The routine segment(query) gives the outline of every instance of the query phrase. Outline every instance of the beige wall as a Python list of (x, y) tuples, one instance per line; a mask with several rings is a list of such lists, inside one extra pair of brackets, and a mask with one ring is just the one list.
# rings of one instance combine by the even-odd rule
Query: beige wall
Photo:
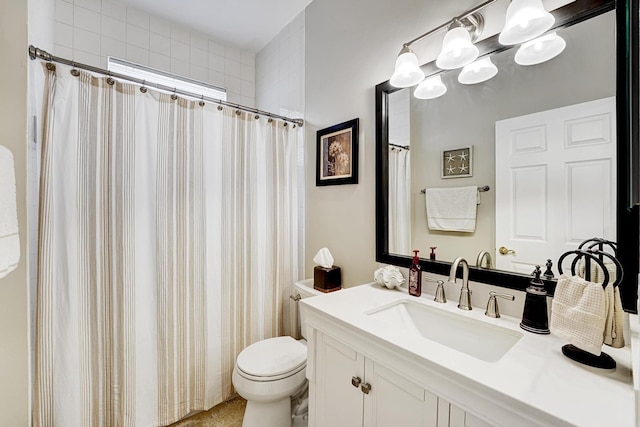
[(0, 50), (2, 57), (0, 64), (0, 129), (0, 143), (12, 151), (16, 168), (19, 225), (21, 234), (21, 259), (19, 267), (0, 281), (0, 425), (16, 427), (29, 425), (29, 403), (28, 296), (27, 250), (27, 196), (26, 192), (27, 172), (26, 114), (27, 108), (27, 1), (3, 0), (0, 7)]
[[(395, 59), (403, 43), (451, 18), (473, 4), (465, 2), (402, 0), (397, 1), (375, 0), (364, 1), (316, 0), (307, 7), (305, 29), (305, 110), (306, 124), (305, 129), (306, 199), (306, 277), (312, 277), (313, 266), (312, 258), (320, 247), (328, 247), (334, 255), (335, 264), (342, 268), (343, 286), (348, 287), (371, 281), (377, 265), (375, 261), (375, 85), (388, 79), (393, 71)], [(360, 120), (359, 185), (315, 187), (316, 130), (359, 117)], [(420, 45), (416, 52), (424, 61), (439, 39), (435, 39)]]

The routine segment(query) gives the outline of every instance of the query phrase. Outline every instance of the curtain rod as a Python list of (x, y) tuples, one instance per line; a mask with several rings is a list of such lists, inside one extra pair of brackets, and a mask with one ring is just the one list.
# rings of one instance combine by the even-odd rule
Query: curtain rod
[(213, 103), (219, 104), (234, 108), (248, 112), (258, 114), (292, 123), (301, 127), (304, 125), (304, 120), (291, 118), (284, 116), (237, 104), (178, 89), (164, 85), (151, 83), (144, 80), (113, 72), (89, 65), (80, 63), (52, 55), (45, 51), (31, 45), (28, 48), (29, 57), (33, 60), (39, 58), (49, 62), (56, 62), (96, 73), (147, 86), (151, 86), (161, 90), (185, 96), (196, 98)]

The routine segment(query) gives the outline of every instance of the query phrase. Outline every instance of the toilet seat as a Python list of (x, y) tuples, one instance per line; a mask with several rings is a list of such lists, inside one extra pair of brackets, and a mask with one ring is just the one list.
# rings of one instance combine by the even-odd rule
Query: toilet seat
[(257, 342), (244, 349), (238, 356), (236, 363), (238, 374), (247, 379), (254, 381), (274, 381), (292, 376), (304, 369), (306, 365), (307, 350), (305, 345), (288, 336), (272, 338)]

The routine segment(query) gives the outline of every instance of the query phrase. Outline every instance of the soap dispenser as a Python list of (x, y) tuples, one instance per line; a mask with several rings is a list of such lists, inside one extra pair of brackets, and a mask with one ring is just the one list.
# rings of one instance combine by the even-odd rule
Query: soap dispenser
[(418, 256), (419, 250), (414, 250), (413, 262), (409, 269), (409, 281), (408, 286), (409, 294), (416, 297), (421, 297), (421, 281), (422, 279), (420, 262)]
[(547, 302), (547, 294), (540, 276), (542, 273), (539, 265), (537, 266), (532, 274), (534, 276), (526, 290), (526, 295), (522, 319), (520, 327), (527, 331), (539, 334), (550, 334), (548, 321)]

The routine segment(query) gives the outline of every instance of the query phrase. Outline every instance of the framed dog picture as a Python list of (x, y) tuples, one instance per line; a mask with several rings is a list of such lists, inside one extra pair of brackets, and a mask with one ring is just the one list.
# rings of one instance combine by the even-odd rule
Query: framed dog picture
[(358, 145), (359, 119), (357, 118), (352, 120), (317, 131), (317, 145), (316, 186), (338, 185), (345, 184), (358, 184)]

